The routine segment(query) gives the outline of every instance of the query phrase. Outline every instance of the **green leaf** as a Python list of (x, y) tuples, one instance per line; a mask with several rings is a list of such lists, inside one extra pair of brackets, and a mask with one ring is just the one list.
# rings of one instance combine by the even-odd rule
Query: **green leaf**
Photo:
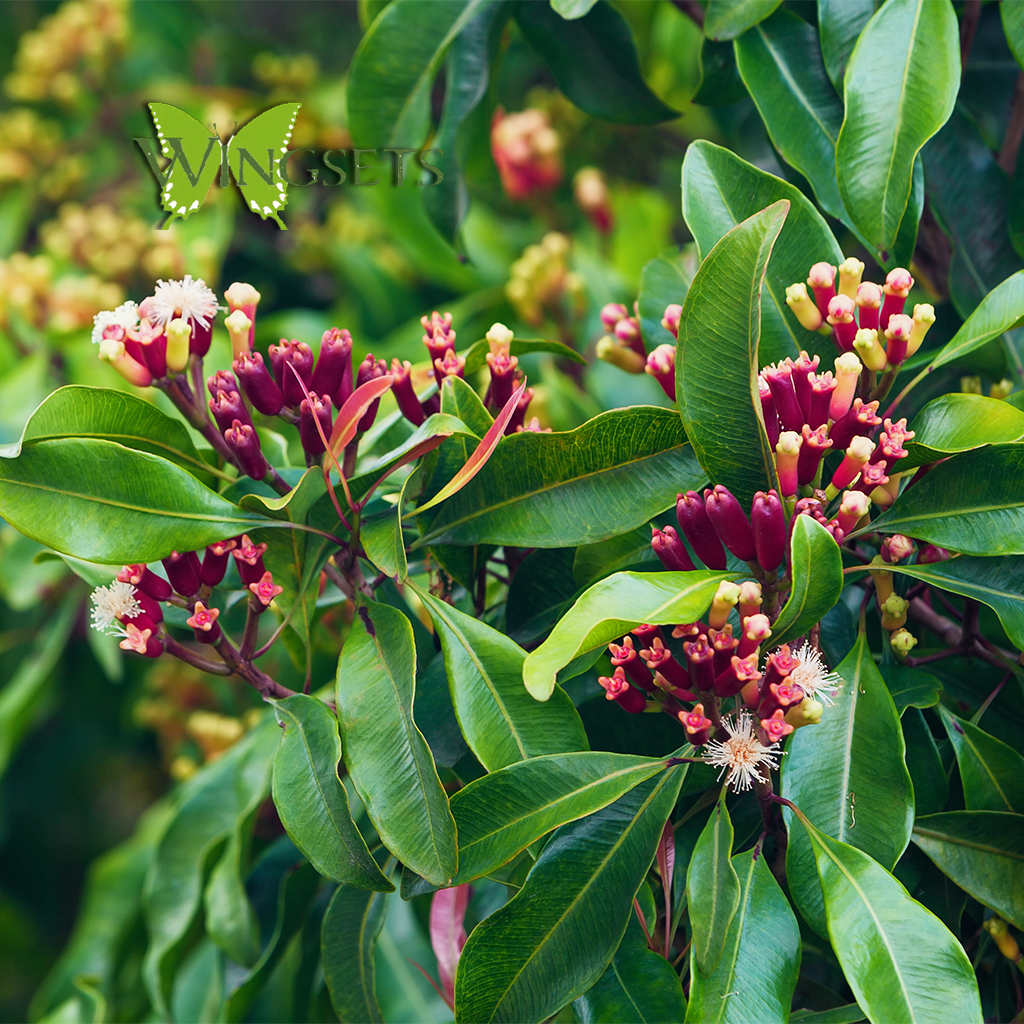
[[(817, 725), (803, 727), (791, 735), (782, 767), (782, 793), (826, 834), (857, 847), (891, 870), (908, 844), (914, 813), (913, 787), (904, 760), (904, 739), (894, 702), (873, 660), (865, 635), (860, 633), (856, 646), (836, 670), (843, 684)], [(791, 827), (786, 856), (787, 876), (794, 901), (803, 918), (821, 934), (825, 934), (825, 909), (817, 879), (812, 845), (803, 830), (793, 827), (791, 813), (784, 812)]]
[(1018, 556), (999, 558), (962, 556), (946, 561), (927, 564), (903, 565), (895, 564), (889, 567), (894, 572), (927, 582), (943, 590), (979, 601), (995, 611), (1007, 635), (1015, 646), (1024, 649), (1024, 558)]
[[(933, 370), (943, 365), (959, 360), (1015, 326), (1024, 318), (1024, 271), (1018, 271), (1005, 279), (977, 302), (970, 304), (973, 310), (952, 338), (931, 361), (929, 367)], [(985, 292), (985, 280), (981, 279), (977, 284)]]
[(899, 1024), (927, 1020), (955, 1020), (980, 1024), (982, 1018), (976, 977), (962, 946), (940, 920), (909, 896), (905, 888), (866, 853), (821, 833), (804, 821), (826, 899), (829, 937), (854, 996), (873, 1023)]
[(685, 772), (676, 767), (640, 785), (597, 813), (561, 827), (549, 840), (518, 895), (472, 930), (461, 957), (455, 983), (455, 1018), (457, 1022), (542, 1021), (585, 992), (601, 977), (615, 953), (631, 915), (633, 900), (653, 860), (663, 827), (676, 801)]
[(738, 908), (725, 937), (725, 949), (718, 966), (705, 978), (697, 968), (696, 945), (691, 947), (691, 975), (690, 998), (686, 1020), (698, 1024), (746, 1024), (751, 1021), (786, 1021), (791, 1004), (799, 970), (801, 949), (799, 928), (794, 913), (761, 855), (748, 850), (732, 858), (731, 867), (738, 880), (739, 892)]
[(25, 447), (17, 458), (0, 458), (0, 515), (27, 536), (57, 550), (90, 561), (118, 564), (157, 561), (174, 550), (192, 551), (259, 526), (274, 525), (267, 519), (242, 511), (207, 488), (188, 472), (161, 458), (104, 440), (66, 438), (35, 442)]
[[(796, 357), (801, 348), (820, 356), (827, 366), (836, 355), (832, 341), (802, 328), (784, 301), (786, 286), (805, 280), (811, 263), (820, 259), (838, 265), (844, 257), (831, 231), (810, 200), (794, 186), (747, 163), (728, 150), (702, 140), (688, 145), (682, 168), (684, 218), (695, 239), (702, 258), (707, 256), (722, 237), (741, 222), (781, 199), (788, 199), (792, 206), (774, 247), (765, 277), (761, 305), (761, 335), (757, 354), (758, 368), (787, 356)], [(716, 353), (705, 353), (704, 360), (715, 363)]]
[(957, 23), (949, 0), (890, 0), (874, 15), (862, 33), (850, 59), (844, 82), (845, 118), (837, 141), (836, 156), (839, 190), (845, 206), (860, 232), (878, 249), (887, 250), (893, 246), (910, 197), (914, 159), (924, 143), (938, 131), (951, 115), (960, 79)]
[(459, 835), (459, 872), (452, 884), (459, 884), (490, 873), (552, 829), (599, 811), (645, 780), (666, 769), (667, 760), (590, 751), (543, 756), (517, 762), (473, 781), (454, 795), (451, 804)]
[(211, 483), (218, 472), (197, 450), (183, 423), (162, 413), (153, 404), (128, 393), (109, 389), (70, 385), (57, 389), (34, 411), (25, 426), (20, 442), (0, 448), (0, 455), (6, 458), (16, 458), (24, 446), (31, 443), (62, 438), (97, 438), (116, 442), (127, 447), (159, 456), (187, 470), (205, 483)]
[(804, 1009), (795, 1011), (789, 1015), (789, 1024), (856, 1024), (867, 1019), (857, 1002), (830, 1009), (817, 1011)]
[(1024, 929), (1024, 815), (980, 810), (964, 810), (924, 816), (915, 821), (913, 841), (953, 882), (984, 905), (995, 911), (1019, 929)]
[[(412, 137), (412, 131), (427, 129), (412, 114), (418, 101), (433, 79), (446, 48), (476, 14), (486, 0), (441, 0), (425, 5), (408, 0), (392, 0), (388, 7), (378, 16), (363, 37), (350, 65), (347, 93), (349, 130), (355, 145), (369, 147), (420, 145), (424, 139)], [(408, 126), (406, 135), (402, 134), (403, 126)]]
[(146, 883), (145, 914), (150, 939), (142, 967), (142, 977), (151, 1000), (160, 1013), (167, 1014), (172, 981), (200, 905), (204, 876), (211, 857), (229, 835), (239, 818), (247, 818), (269, 789), (271, 760), (278, 741), (276, 723), (266, 719), (220, 758), (204, 768), (181, 788), (177, 808), (159, 845)]
[(503, 438), (482, 471), (465, 487), (441, 506), (415, 547), (438, 542), (462, 545), (491, 543), (531, 547), (563, 547), (596, 542), (633, 528), (673, 505), (681, 481), (700, 475), (677, 415), (670, 409), (640, 406), (600, 414), (573, 431), (550, 433), (523, 432)]
[(279, 816), (290, 838), (321, 875), (344, 884), (386, 892), (393, 891), (393, 887), (378, 868), (351, 816), (347, 794), (336, 772), (343, 754), (336, 718), (322, 702), (313, 697), (300, 694), (274, 703), (275, 713), (283, 729), (280, 746), (275, 756), (272, 793)]
[[(654, 571), (661, 563), (651, 547), (651, 527), (646, 525), (596, 544), (579, 546), (576, 550), (573, 561), (573, 578), (578, 587), (585, 587), (615, 572), (630, 569), (636, 570), (647, 569)], [(692, 485), (681, 483), (679, 488), (701, 492), (707, 481), (696, 480)]]
[(869, 529), (887, 534), (899, 533), (967, 554), (982, 555), (1003, 555), (1024, 554), (1024, 444), (1005, 444), (988, 446), (955, 456), (937, 466), (900, 496), (894, 504), (871, 523)]
[(774, 459), (764, 429), (757, 383), (760, 330), (761, 290), (769, 257), (791, 205), (783, 199), (729, 231), (703, 261), (686, 296), (680, 321), (676, 354), (676, 394), (680, 417), (698, 460), (713, 482), (727, 485), (743, 505), (749, 506), (755, 492), (773, 486), (775, 477)]
[(791, 544), (792, 588), (784, 606), (773, 626), (771, 642), (773, 647), (791, 642), (809, 631), (838, 601), (843, 590), (842, 557), (839, 546), (825, 528), (808, 516), (797, 516), (792, 531)]
[(369, 603), (360, 606), (339, 660), (337, 676), (337, 705), (343, 740), (345, 765), (382, 841), (402, 862), (434, 884), (445, 887), (456, 872), (457, 858), (454, 822), (428, 746), (412, 718), (416, 664), (412, 627), (403, 613), (386, 605)]
[(788, 10), (779, 10), (736, 40), (734, 44), (739, 71), (759, 111), (775, 147), (786, 161), (809, 181), (822, 208), (835, 217), (843, 218), (845, 214), (836, 179), (835, 145), (843, 119), (843, 104), (829, 80), (821, 59), (817, 33), (811, 25)]
[(1024, 813), (1024, 758), (1012, 748), (968, 721), (959, 718), (940, 705), (938, 710), (955, 754), (960, 773), (967, 810), (992, 811)]
[(321, 959), (324, 976), (332, 1004), (340, 1020), (382, 1024), (383, 1018), (376, 996), (375, 945), (384, 923), (387, 906), (387, 895), (339, 885), (323, 918), (321, 936)]
[(688, 867), (686, 881), (686, 896), (692, 930), (693, 958), (698, 970), (694, 974), (710, 975), (718, 965), (725, 951), (730, 926), (740, 905), (741, 891), (739, 879), (732, 861), (733, 828), (725, 803), (727, 788), (723, 786), (714, 810), (698, 839)]
[(418, 587), (413, 588), (430, 614), (441, 643), (454, 709), (464, 736), (479, 761), (490, 772), (527, 758), (578, 750), (587, 750), (589, 745), (582, 723), (569, 697), (559, 687), (548, 707), (539, 704), (523, 689), (523, 664), (526, 654), (516, 643), (497, 630), (443, 602)]
[(779, 6), (782, 0), (709, 0), (704, 23), (704, 31), (707, 37), (717, 41), (735, 39), (766, 18)]
[(911, 708), (902, 716), (902, 724), (906, 745), (906, 761), (913, 783), (915, 799), (915, 812), (919, 815), (935, 813), (944, 809), (949, 797), (949, 787), (945, 769), (935, 740), (921, 711), (917, 708)]
[(892, 697), (898, 713), (903, 717), (905, 710), (910, 707), (921, 708), (933, 707), (939, 702), (942, 684), (938, 678), (923, 670), (896, 664), (883, 664), (878, 666)]
[(1024, 25), (1019, 18), (1014, 17), (1014, 12), (1011, 5), (1000, 5), (1000, 14), (1006, 40), (1018, 64), (1024, 69)]
[[(562, 342), (550, 339), (522, 339), (514, 338), (509, 346), (511, 354), (517, 356), (543, 352), (552, 353), (562, 358), (580, 365), (586, 365), (586, 359), (573, 349)], [(466, 360), (465, 372), (467, 377), (486, 366), (486, 357), (490, 350), (488, 340), (484, 338), (475, 342), (462, 354)], [(454, 400), (459, 401), (459, 395)]]
[(367, 557), (377, 569), (394, 578), (400, 583), (405, 581), (408, 568), (401, 519), (401, 503), (396, 503), (383, 511), (364, 518), (360, 526), (360, 539)]
[(204, 920), (206, 933), (210, 940), (232, 960), (246, 967), (253, 967), (259, 956), (258, 919), (245, 891), (244, 874), (247, 869), (253, 825), (258, 808), (253, 807), (248, 815), (237, 820), (230, 832), (224, 851), (214, 868), (204, 892)]
[(661, 344), (675, 345), (676, 339), (661, 323), (667, 306), (674, 303), (681, 306), (698, 268), (696, 248), (692, 243), (682, 247), (672, 247), (648, 262), (641, 272), (638, 308), (642, 336), (649, 352)]
[(738, 72), (733, 44), (729, 41), (717, 42), (705, 36), (701, 39), (698, 60), (700, 71), (700, 80), (691, 102), (703, 106), (719, 106), (731, 104), (747, 98), (747, 90)]
[(817, 7), (818, 22), (823, 60), (830, 79), (837, 90), (841, 90), (842, 82), (850, 56), (861, 33), (876, 10), (877, 0), (818, 0)]
[(678, 117), (679, 112), (666, 105), (652, 93), (642, 78), (635, 42), (629, 23), (610, 3), (600, 0), (582, 17), (566, 21), (546, 3), (520, 3), (515, 6), (514, 17), (525, 38), (544, 60), (558, 87), (576, 106), (595, 117), (616, 123), (631, 124), (655, 124)]
[(569, 20), (575, 19), (583, 16), (593, 7), (596, 0), (551, 0), (552, 9), (558, 13), (562, 18)]
[(908, 443), (909, 457), (899, 462), (901, 471), (939, 460), (949, 455), (991, 444), (1017, 441), (1024, 438), (1024, 413), (1003, 401), (973, 394), (950, 393), (941, 396), (928, 403), (913, 420), (915, 439)]
[(547, 700), (553, 691), (557, 672), (579, 655), (603, 646), (621, 637), (638, 624), (673, 624), (698, 621), (708, 608), (720, 583), (731, 575), (702, 570), (690, 572), (617, 573), (589, 588), (574, 604), (553, 630), (547, 640), (527, 656), (523, 668), (523, 679), (529, 693), (538, 700)]

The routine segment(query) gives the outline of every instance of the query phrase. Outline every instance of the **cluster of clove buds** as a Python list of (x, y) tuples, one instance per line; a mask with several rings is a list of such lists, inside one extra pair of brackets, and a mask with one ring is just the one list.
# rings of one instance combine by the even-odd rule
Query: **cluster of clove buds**
[[(597, 342), (595, 355), (629, 373), (645, 372), (657, 380), (669, 398), (674, 401), (676, 396), (675, 377), (675, 347), (669, 344), (659, 345), (648, 355), (642, 336), (637, 303), (634, 303), (634, 315), (630, 315), (626, 306), (620, 303), (609, 303), (604, 306), (600, 315), (602, 324), (607, 333)], [(670, 305), (661, 324), (677, 336), (681, 305)]]

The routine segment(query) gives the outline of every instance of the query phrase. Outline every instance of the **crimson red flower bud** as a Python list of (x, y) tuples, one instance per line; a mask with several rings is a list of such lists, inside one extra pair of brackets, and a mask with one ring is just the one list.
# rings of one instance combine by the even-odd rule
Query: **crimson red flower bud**
[(690, 571), (695, 568), (682, 541), (673, 527), (668, 525), (663, 531), (652, 525), (652, 548), (667, 569), (678, 571)]
[(632, 713), (640, 713), (646, 708), (646, 699), (641, 691), (629, 685), (622, 668), (617, 668), (612, 677), (601, 676), (598, 681), (606, 691), (606, 699), (616, 701), (623, 710)]
[(752, 654), (756, 654), (762, 643), (770, 637), (771, 633), (770, 621), (767, 616), (761, 613), (743, 617), (741, 635), (737, 651), (738, 657), (747, 658)]
[(282, 391), (285, 404), (291, 407), (298, 406), (305, 396), (305, 391), (311, 388), (314, 357), (310, 346), (302, 342), (281, 338), (279, 345), (271, 345), (268, 349), (274, 376)]
[(917, 561), (920, 564), (929, 564), (944, 561), (950, 559), (951, 555), (947, 549), (931, 544), (929, 544), (920, 550)]
[(176, 592), (188, 598), (198, 592), (201, 583), (200, 576), (201, 566), (197, 555), (194, 551), (181, 554), (176, 551), (172, 551), (171, 555), (163, 559), (162, 563), (167, 574), (170, 584)]
[(689, 742), (695, 747), (701, 746), (709, 740), (713, 725), (712, 721), (704, 715), (704, 705), (698, 702), (690, 712), (680, 711), (676, 715), (686, 731)]
[(222, 391), (229, 392), (239, 392), (240, 390), (238, 383), (233, 373), (221, 370), (216, 372), (207, 379), (207, 386), (212, 398), (216, 398), (217, 394)]
[(855, 398), (849, 411), (832, 426), (829, 432), (835, 450), (845, 450), (856, 437), (866, 437), (881, 423), (881, 419), (877, 416), (878, 400), (866, 404), (859, 398)]
[(600, 319), (606, 331), (610, 333), (614, 332), (615, 326), (620, 320), (629, 316), (628, 308), (623, 303), (608, 303), (602, 309), (600, 313)]
[(664, 635), (660, 625), (644, 624), (637, 625), (632, 631), (636, 637), (643, 641), (652, 641), (656, 636), (664, 642)]
[(837, 385), (836, 379), (830, 370), (820, 374), (815, 374), (811, 383), (811, 391), (809, 411), (806, 423), (814, 429), (827, 424), (829, 417), (831, 399)]
[(764, 683), (762, 690), (767, 693), (767, 687), (774, 683), (780, 683), (799, 667), (800, 663), (799, 658), (795, 657), (789, 645), (785, 644), (777, 648), (768, 655), (766, 666)]
[(907, 358), (909, 341), (914, 328), (913, 318), (901, 313), (891, 315), (884, 333), (886, 340), (886, 355), (888, 362), (891, 366), (900, 366)]
[(132, 650), (147, 657), (154, 658), (159, 656), (163, 651), (163, 643), (154, 635), (155, 629), (147, 628), (141, 629), (133, 623), (128, 623), (125, 627), (125, 637), (119, 643), (119, 647), (124, 650)]
[(694, 641), (684, 641), (683, 645), (684, 651), (690, 666), (690, 679), (694, 687), (705, 692), (709, 691), (713, 688), (715, 679), (713, 663), (714, 659), (714, 652), (708, 643), (706, 634), (702, 634)]
[(639, 656), (634, 646), (633, 638), (627, 635), (623, 639), (622, 645), (609, 644), (612, 665), (616, 667), (622, 666), (633, 684), (647, 691), (653, 691), (655, 687), (653, 676), (650, 670)]
[[(356, 378), (356, 388), (383, 376), (387, 373), (387, 363), (382, 359), (378, 360), (369, 352), (360, 365)], [(361, 433), (369, 429), (374, 423), (379, 406), (379, 399), (376, 399), (367, 409), (359, 421), (357, 429)]]
[(804, 422), (804, 415), (800, 407), (792, 381), (792, 367), (785, 362), (771, 365), (763, 369), (761, 373), (769, 385), (783, 430), (799, 432)]
[(751, 524), (757, 561), (765, 571), (770, 572), (777, 570), (784, 560), (787, 535), (787, 526), (784, 508), (777, 492), (772, 488), (768, 493), (758, 491), (754, 497), (751, 514)]
[(391, 388), (399, 408), (405, 418), (418, 427), (425, 421), (426, 415), (416, 395), (411, 376), (411, 362), (393, 358), (391, 363), (390, 372), (393, 378)]
[(780, 708), (774, 712), (770, 718), (764, 718), (760, 719), (761, 740), (764, 745), (769, 745), (779, 742), (790, 733), (794, 731), (794, 726), (785, 721), (785, 712)]
[(789, 682), (788, 677), (779, 683), (772, 682), (762, 687), (762, 699), (758, 709), (758, 718), (769, 718), (780, 708), (786, 708), (797, 705), (804, 699), (805, 693), (799, 685)]
[(660, 637), (655, 637), (652, 641), (651, 646), (640, 650), (639, 654), (648, 668), (653, 673), (660, 673), (672, 688), (687, 690), (690, 685), (690, 678), (688, 672), (674, 658), (671, 652), (664, 644)]
[(908, 271), (903, 268), (896, 268), (887, 275), (886, 282), (882, 289), (884, 293), (884, 298), (879, 319), (879, 329), (883, 331), (888, 327), (890, 318), (895, 315), (902, 314), (905, 302), (910, 290), (913, 286), (914, 280)]
[(725, 570), (727, 565), (725, 551), (705, 508), (705, 503), (695, 491), (689, 491), (684, 495), (678, 493), (676, 511), (680, 530), (689, 542), (695, 554), (708, 568), (716, 570)]
[(792, 379), (794, 388), (805, 423), (810, 413), (810, 406), (812, 391), (812, 382), (815, 376), (820, 360), (819, 356), (810, 357), (805, 350), (801, 350), (796, 361), (790, 360), (792, 367)]
[(284, 399), (282, 391), (272, 378), (260, 352), (243, 352), (231, 365), (239, 380), (246, 395), (254, 408), (264, 415), (272, 416), (279, 414), (284, 405)]
[(868, 329), (877, 330), (879, 326), (879, 311), (882, 303), (883, 295), (881, 287), (871, 282), (864, 282), (858, 286), (855, 299), (858, 310), (859, 329)]
[(756, 557), (753, 533), (750, 521), (735, 497), (723, 484), (715, 485), (714, 491), (705, 489), (705, 504), (708, 517), (726, 548), (743, 561), (752, 561)]
[(805, 423), (802, 432), (802, 442), (798, 458), (797, 471), (798, 484), (803, 485), (812, 483), (817, 473), (820, 462), (826, 451), (833, 446), (833, 442), (828, 436), (828, 428), (824, 425), (814, 431)]
[(675, 347), (668, 344), (658, 345), (647, 357), (645, 372), (656, 379), (669, 399), (675, 401), (676, 397), (675, 376)]
[(434, 375), (439, 384), (446, 376), (454, 376), (464, 380), (466, 357), (458, 356), (453, 348), (445, 351), (443, 358), (434, 359)]
[(855, 485), (855, 489), (869, 495), (878, 487), (883, 486), (889, 482), (886, 460), (883, 459), (877, 462), (870, 462), (862, 469), (860, 478)]
[(488, 352), (486, 359), (490, 373), (490, 385), (487, 396), (487, 404), (493, 408), (501, 410), (511, 397), (515, 388), (516, 370), (519, 360), (506, 351)]
[(265, 571), (262, 555), (267, 551), (267, 543), (254, 544), (248, 535), (243, 535), (241, 540), (231, 552), (232, 556), (235, 558), (236, 566), (243, 583), (247, 585), (259, 581), (262, 577)]
[(766, 432), (770, 445), (773, 449), (777, 443), (781, 429), (775, 405), (768, 382), (761, 373), (758, 378), (759, 393)]
[(823, 317), (827, 315), (829, 303), (836, 293), (834, 282), (837, 268), (825, 262), (818, 262), (811, 267), (807, 281), (807, 285), (812, 289), (818, 309)]
[(215, 396), (209, 400), (209, 408), (221, 432), (225, 432), (236, 422), (251, 425), (252, 421), (249, 413), (238, 391), (218, 391)]
[(332, 328), (322, 335), (320, 349), (310, 383), (310, 389), (319, 395), (329, 397), (338, 409), (352, 392), (352, 364), (351, 360), (352, 340), (349, 330)]
[(523, 423), (530, 404), (534, 395), (534, 389), (530, 388), (526, 388), (518, 401), (506, 427), (505, 434), (508, 435), (517, 432)]
[(678, 331), (683, 307), (679, 304), (669, 304), (666, 308), (661, 323), (663, 327), (671, 333), (674, 337), (678, 337)]
[(217, 620), (220, 613), (217, 608), (207, 608), (202, 602), (196, 601), (192, 616), (186, 620), (187, 624), (193, 628), (195, 639), (201, 643), (213, 643), (220, 639), (222, 632)]
[(159, 602), (141, 590), (137, 588), (134, 595), (141, 608), (142, 614), (155, 624), (158, 624), (163, 621), (164, 616)]
[(636, 317), (627, 316), (618, 321), (613, 332), (616, 338), (646, 360), (647, 354), (642, 339), (639, 321)]
[(129, 582), (141, 592), (147, 595), (157, 602), (166, 601), (172, 596), (173, 590), (168, 582), (153, 572), (144, 564), (135, 564), (128, 566), (124, 566), (116, 578), (122, 582)]
[(206, 549), (202, 563), (200, 575), (201, 581), (206, 586), (215, 586), (221, 582), (225, 576), (229, 555), (237, 546), (237, 542), (234, 538), (210, 545)]
[(731, 623), (726, 623), (721, 630), (709, 630), (707, 634), (709, 643), (715, 652), (714, 665), (716, 676), (730, 665), (732, 655), (737, 650), (739, 642), (733, 635)]
[(252, 424), (234, 419), (230, 428), (224, 431), (224, 438), (241, 471), (253, 479), (261, 481), (268, 471), (268, 465), (262, 453), (259, 438)]
[(311, 391), (309, 399), (303, 399), (300, 405), (300, 421), (299, 425), (300, 439), (304, 451), (311, 455), (315, 456), (325, 451), (325, 446), (316, 425), (318, 420), (324, 437), (330, 438), (333, 425), (330, 398), (326, 396), (321, 396)]
[(755, 652), (744, 658), (733, 655), (727, 668), (722, 671), (716, 678), (714, 684), (714, 691), (717, 696), (724, 698), (735, 696), (749, 683), (757, 681), (760, 677), (761, 673), (757, 666), (757, 653)]

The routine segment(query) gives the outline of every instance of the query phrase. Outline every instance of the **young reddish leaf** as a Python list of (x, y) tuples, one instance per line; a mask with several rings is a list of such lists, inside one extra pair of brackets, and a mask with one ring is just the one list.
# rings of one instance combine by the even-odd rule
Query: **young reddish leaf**
[(467, 940), (464, 922), (470, 894), (469, 883), (437, 891), (431, 903), (430, 920), (430, 934), (432, 947), (437, 960), (439, 976), (444, 990), (444, 998), (449, 1007), (453, 1007), (454, 982), (456, 969), (461, 952)]
[(335, 421), (328, 448), (336, 455), (344, 449), (355, 435), (358, 423), (370, 405), (382, 395), (391, 385), (394, 376), (386, 374), (357, 387), (342, 406)]
[(672, 823), (667, 821), (657, 848), (657, 862), (664, 896), (665, 912), (664, 947), (664, 956), (668, 959), (671, 937), (669, 930), (672, 918), (671, 911), (671, 898), (675, 858), (674, 829)]
[(365, 506), (375, 490), (384, 480), (399, 468), (412, 462), (421, 456), (428, 453), (440, 445), (446, 439), (453, 434), (451, 430), (438, 432), (416, 445), (404, 454), (398, 462), (389, 466), (386, 470), (369, 488), (363, 496), (360, 502), (361, 507)]
[(447, 499), (464, 487), (483, 467), (496, 447), (526, 387), (526, 379), (512, 395), (469, 459), (455, 475), (429, 502), (407, 514), (404, 519), (421, 513)]

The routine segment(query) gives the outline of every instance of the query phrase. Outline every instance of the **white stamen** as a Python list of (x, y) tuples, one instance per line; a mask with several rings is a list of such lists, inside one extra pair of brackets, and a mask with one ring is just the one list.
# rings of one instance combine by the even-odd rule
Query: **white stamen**
[(102, 632), (113, 632), (117, 635), (124, 635), (123, 627), (116, 623), (117, 618), (133, 618), (141, 613), (141, 606), (135, 596), (135, 588), (131, 583), (114, 580), (108, 587), (96, 587), (91, 596), (93, 627)]
[(770, 770), (778, 767), (777, 758), (783, 751), (776, 751), (777, 743), (765, 747), (755, 734), (751, 717), (747, 711), (740, 711), (734, 720), (722, 723), (731, 735), (724, 741), (711, 740), (705, 746), (702, 761), (722, 769), (719, 778), (728, 771), (726, 784), (736, 792), (752, 788), (754, 781), (767, 782), (769, 778), (758, 770), (760, 766), (767, 766)]
[(182, 280), (158, 281), (148, 307), (150, 320), (165, 327), (171, 320), (179, 317), (193, 320), (203, 328), (207, 328), (219, 309), (214, 292), (200, 279), (193, 279), (189, 274)]
[(831, 696), (842, 686), (842, 678), (835, 673), (828, 671), (820, 651), (806, 642), (793, 655), (800, 663), (789, 675), (791, 683), (799, 685), (806, 695), (828, 706), (835, 704)]
[(94, 315), (94, 327), (92, 332), (91, 339), (94, 344), (100, 344), (103, 339), (103, 332), (108, 327), (116, 325), (126, 329), (136, 327), (140, 324), (136, 302), (128, 301), (112, 311), (103, 311)]

